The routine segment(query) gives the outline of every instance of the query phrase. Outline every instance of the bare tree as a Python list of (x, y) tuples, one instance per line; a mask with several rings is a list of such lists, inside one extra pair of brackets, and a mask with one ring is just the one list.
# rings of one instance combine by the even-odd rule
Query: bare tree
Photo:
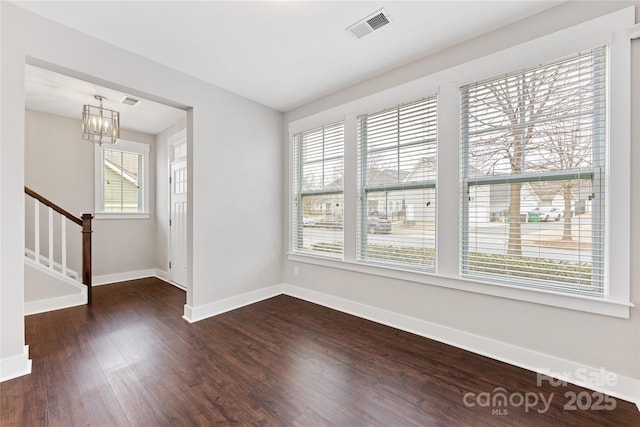
[[(537, 153), (537, 157), (527, 166), (531, 170), (574, 170), (593, 167), (594, 147), (594, 133), (595, 117), (594, 98), (596, 87), (594, 73), (582, 73), (576, 76), (575, 67), (580, 58), (573, 62), (563, 63), (556, 66), (559, 83), (558, 92), (554, 94), (548, 115), (558, 119), (544, 122), (538, 126), (538, 133), (543, 143)], [(561, 187), (564, 203), (564, 219), (562, 240), (572, 241), (572, 215), (573, 209), (572, 202), (576, 196), (575, 192), (581, 194), (581, 181), (571, 180), (563, 180)]]
[[(547, 142), (545, 152), (541, 153), (543, 161), (541, 165), (552, 166), (568, 170), (588, 167), (592, 166), (592, 146), (590, 134), (585, 135), (584, 127), (577, 123), (565, 122), (551, 126), (556, 129), (547, 129), (543, 134)], [(580, 193), (580, 181), (570, 180), (562, 180), (560, 189), (564, 200), (564, 218), (562, 240), (569, 241), (573, 240), (572, 229), (572, 223), (573, 201), (576, 196), (574, 192)]]
[[(575, 72), (578, 58), (573, 61), (566, 61), (470, 87), (469, 126), (469, 150), (470, 164), (486, 175), (517, 175), (527, 172), (574, 169), (589, 166), (592, 153), (590, 134), (592, 118), (588, 115), (591, 110), (592, 89), (591, 82)], [(521, 256), (521, 199), (522, 181), (509, 182), (509, 222), (508, 254)], [(565, 206), (564, 240), (571, 240), (571, 205), (573, 194), (573, 181), (563, 181), (562, 188)]]
[[(481, 140), (479, 144), (471, 144), (470, 153), (474, 166), (489, 175), (499, 173), (519, 174), (524, 172), (525, 151), (532, 148), (528, 144), (534, 140), (535, 126), (529, 123), (542, 113), (532, 100), (537, 94), (538, 82), (523, 75), (487, 83), (484, 90), (478, 100), (483, 107), (483, 115), (475, 115), (472, 111), (471, 116), (481, 126), (498, 129), (496, 135)], [(507, 253), (513, 255), (522, 255), (521, 226), (521, 182), (511, 182), (509, 186), (509, 232)], [(485, 113), (485, 107), (490, 113)]]

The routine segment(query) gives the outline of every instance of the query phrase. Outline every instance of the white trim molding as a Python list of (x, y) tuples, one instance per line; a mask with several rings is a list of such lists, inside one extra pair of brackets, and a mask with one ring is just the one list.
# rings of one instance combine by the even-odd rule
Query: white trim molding
[(84, 305), (87, 304), (87, 294), (86, 289), (81, 292), (83, 293), (62, 296), (40, 300), (25, 302), (24, 306), (25, 316), (67, 308)]
[(0, 382), (10, 380), (25, 375), (30, 374), (32, 370), (32, 362), (29, 358), (29, 346), (25, 344), (22, 354), (11, 357), (0, 359)]
[(99, 286), (119, 282), (144, 278), (151, 277), (157, 277), (163, 280), (167, 280), (161, 275), (163, 271), (154, 268), (148, 269), (133, 271), (125, 272), (102, 275), (92, 277), (92, 286)]
[[(150, 144), (120, 139), (117, 144), (108, 146), (95, 145), (94, 152), (94, 219), (149, 219), (150, 190), (149, 186), (150, 166)], [(104, 212), (104, 190), (103, 185), (104, 181), (103, 154), (104, 150), (110, 150), (138, 154), (142, 155), (142, 175), (139, 180), (139, 186), (142, 190), (142, 211), (129, 213), (125, 212)]]
[(282, 294), (282, 285), (275, 285), (265, 288), (231, 297), (199, 306), (193, 307), (185, 304), (183, 318), (188, 322), (193, 323), (208, 318), (248, 305), (270, 298), (277, 296)]
[(164, 270), (159, 269), (155, 269), (155, 271), (154, 276), (169, 283), (174, 284), (170, 282), (170, 279), (169, 272)]
[[(543, 353), (433, 323), (401, 314), (289, 284), (282, 284), (283, 294), (291, 296), (414, 334), (440, 342), (547, 376), (634, 403), (640, 408), (640, 379), (632, 378), (609, 371), (604, 368), (591, 367)], [(609, 381), (593, 380), (602, 378), (614, 379)]]
[(417, 272), (358, 262), (341, 260), (314, 255), (289, 253), (287, 259), (293, 262), (304, 263), (402, 280), (421, 284), (448, 288), (504, 298), (575, 310), (628, 319), (630, 309), (636, 306), (628, 299), (616, 300), (567, 294), (534, 288), (526, 288), (468, 278), (461, 278), (453, 276), (447, 276), (441, 273)]

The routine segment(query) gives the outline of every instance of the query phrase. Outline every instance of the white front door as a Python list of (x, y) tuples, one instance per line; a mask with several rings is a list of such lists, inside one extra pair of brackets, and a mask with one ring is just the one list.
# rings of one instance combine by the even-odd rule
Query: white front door
[(188, 200), (187, 157), (187, 141), (186, 128), (168, 138), (169, 178), (169, 246), (168, 250), (169, 272), (169, 278), (172, 283), (186, 290), (188, 286), (187, 243)]
[(186, 159), (171, 162), (170, 167), (170, 252), (170, 280), (181, 287), (186, 289), (187, 285), (187, 211), (188, 207), (187, 202), (187, 164)]

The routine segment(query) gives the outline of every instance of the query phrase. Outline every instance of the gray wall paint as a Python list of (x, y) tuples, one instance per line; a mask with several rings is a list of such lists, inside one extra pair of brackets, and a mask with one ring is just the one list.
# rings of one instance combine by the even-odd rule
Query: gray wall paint
[[(640, 378), (640, 307), (633, 308), (628, 320), (450, 289), (308, 264), (296, 263), (284, 260), (284, 282), (420, 319), (492, 339), (595, 367), (601, 367), (634, 378)], [(421, 59), (288, 112), (285, 116), (285, 124), (448, 68), (482, 56), (631, 5), (636, 5), (636, 23), (640, 2), (568, 2), (555, 8), (428, 57)], [(632, 43), (632, 117), (639, 117), (640, 111), (640, 40)], [(634, 167), (632, 174), (632, 212), (640, 212), (640, 171)], [(632, 262), (631, 299), (638, 305), (640, 297), (640, 265)], [(634, 119), (632, 127), (632, 164), (640, 164), (640, 149), (636, 143), (640, 137), (640, 121)], [(633, 221), (631, 227), (632, 244), (631, 251), (632, 259), (637, 259), (640, 248), (640, 225)], [(299, 267), (299, 277), (293, 274), (294, 263)], [(286, 226), (283, 241), (289, 241)], [(285, 204), (285, 218), (290, 208)], [(286, 178), (283, 187), (289, 192)], [(289, 141), (285, 130), (284, 140)]]
[[(0, 291), (1, 295), (0, 328), (0, 361), (21, 359), (24, 351), (24, 270), (22, 263), (24, 244), (24, 131), (24, 77), (26, 61), (138, 96), (188, 110), (189, 181), (190, 187), (189, 201), (188, 262), (190, 273), (186, 302), (194, 308), (281, 282), (282, 261), (282, 190), (283, 168), (282, 147), (283, 117), (281, 113), (222, 89), (124, 50), (29, 13), (7, 2), (1, 2), (1, 102), (0, 133)], [(123, 270), (132, 268), (120, 254), (110, 254), (110, 261), (125, 263)], [(151, 248), (148, 264), (155, 265), (156, 253)], [(93, 52), (102, 52), (98, 61), (88, 61), (84, 58), (95, 56)]]
[[(94, 145), (81, 139), (81, 119), (72, 119), (35, 111), (27, 110), (25, 114), (25, 185), (77, 216), (94, 212)], [(93, 275), (96, 276), (156, 268), (155, 243), (156, 219), (154, 206), (155, 200), (155, 137), (151, 135), (121, 129), (121, 139), (149, 144), (151, 148), (150, 155), (149, 187), (151, 216), (147, 219), (94, 219), (92, 241)], [(80, 228), (74, 224), (67, 224), (69, 267), (81, 273), (81, 249)], [(33, 212), (27, 208), (26, 216), (27, 246), (32, 248)], [(41, 212), (41, 247), (46, 253), (47, 239), (44, 214)], [(59, 224), (56, 220), (55, 227), (59, 231)]]
[[(28, 56), (108, 82), (184, 106), (194, 107), (188, 114), (191, 193), (190, 198), (192, 231), (190, 260), (192, 267), (187, 302), (196, 307), (283, 281), (523, 347), (640, 378), (640, 312), (633, 308), (629, 321), (341, 270), (300, 264), (300, 276), (292, 276), (292, 262), (282, 261), (288, 236), (283, 221), (289, 210), (283, 196), (289, 192), (285, 171), (288, 160), (281, 114), (238, 96), (23, 11), (5, 2), (0, 4), (2, 56), (2, 116), (0, 120), (0, 286), (1, 298), (0, 360), (22, 354), (24, 342), (23, 311), (24, 278), (21, 253), (24, 243), (23, 179), (24, 171), (24, 62)], [(389, 72), (287, 113), (285, 123), (411, 80), (570, 25), (635, 2), (573, 2)], [(640, 211), (639, 170), (633, 170), (632, 212)], [(632, 300), (639, 300), (640, 265), (632, 266)], [(634, 77), (632, 113), (635, 118), (640, 113), (640, 82)], [(632, 257), (637, 258), (640, 247), (640, 226), (632, 223)], [(633, 75), (640, 73), (640, 45), (633, 43)], [(101, 51), (104, 61), (93, 63), (81, 59), (95, 51)], [(640, 139), (640, 123), (633, 123), (632, 141)], [(637, 143), (632, 149), (632, 161), (637, 164), (640, 159)], [(154, 251), (155, 263), (162, 254)]]

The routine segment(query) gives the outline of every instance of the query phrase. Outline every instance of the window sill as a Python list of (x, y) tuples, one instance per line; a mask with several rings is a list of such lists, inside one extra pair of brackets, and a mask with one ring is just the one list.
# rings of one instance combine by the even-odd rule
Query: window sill
[(486, 282), (467, 278), (452, 277), (431, 273), (410, 271), (386, 267), (381, 267), (352, 261), (338, 260), (297, 253), (288, 253), (288, 261), (298, 262), (362, 273), (402, 280), (423, 284), (448, 288), (521, 301), (609, 316), (628, 319), (630, 308), (634, 307), (633, 303), (626, 301), (619, 301), (604, 297), (602, 298), (568, 294), (538, 289), (529, 289), (517, 286)]
[(118, 220), (127, 219), (150, 219), (150, 213), (146, 212), (141, 212), (139, 213), (94, 213), (94, 219), (99, 220), (107, 220), (120, 219)]

